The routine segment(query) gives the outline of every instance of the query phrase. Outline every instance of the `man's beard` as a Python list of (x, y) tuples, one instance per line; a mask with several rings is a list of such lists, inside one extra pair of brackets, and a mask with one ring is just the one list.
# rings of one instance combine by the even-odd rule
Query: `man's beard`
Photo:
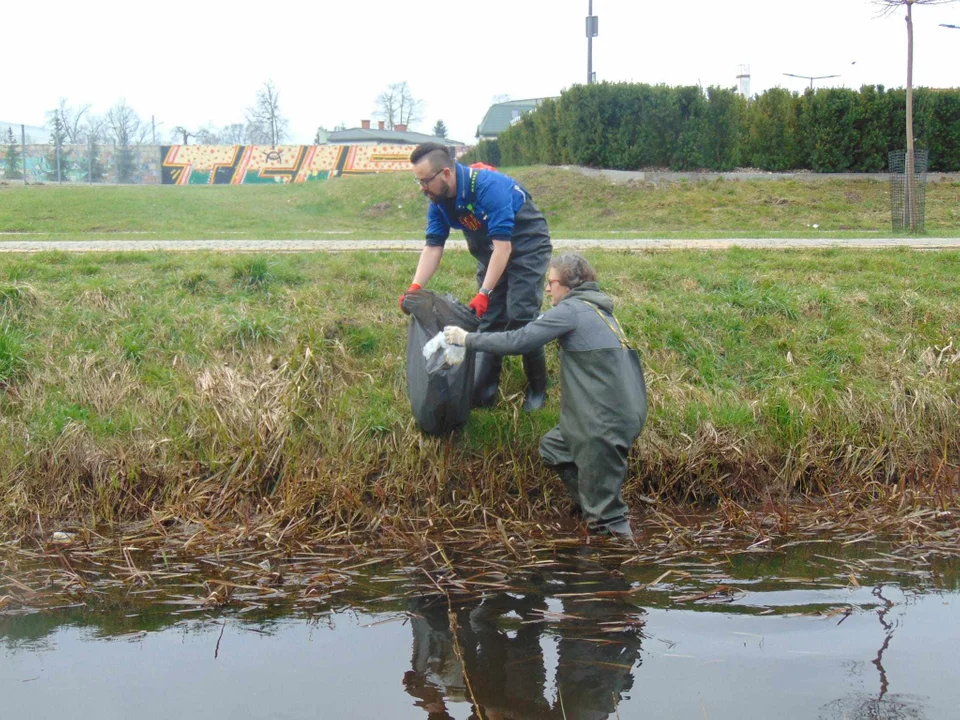
[(450, 184), (446, 181), (442, 181), (441, 189), (441, 193), (434, 193), (428, 190), (423, 191), (430, 201), (435, 204), (440, 204), (447, 200), (449, 196)]

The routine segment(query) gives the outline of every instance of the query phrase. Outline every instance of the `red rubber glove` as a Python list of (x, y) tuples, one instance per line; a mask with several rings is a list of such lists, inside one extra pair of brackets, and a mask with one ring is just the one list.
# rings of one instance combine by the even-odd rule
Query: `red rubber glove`
[(469, 308), (473, 310), (478, 318), (482, 317), (488, 309), (489, 303), (489, 299), (487, 295), (481, 292), (472, 299), (468, 305)]
[(407, 294), (409, 293), (418, 291), (422, 289), (422, 286), (416, 283), (412, 283), (406, 292), (400, 295), (399, 300), (400, 309), (403, 310), (403, 302)]

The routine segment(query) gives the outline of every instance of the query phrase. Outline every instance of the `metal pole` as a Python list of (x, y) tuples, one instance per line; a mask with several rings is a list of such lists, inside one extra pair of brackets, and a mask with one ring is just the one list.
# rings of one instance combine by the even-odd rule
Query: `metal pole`
[(57, 173), (58, 183), (62, 185), (61, 159), (60, 145), (58, 143), (55, 147), (55, 151), (57, 167)]
[[(592, 34), (588, 32), (588, 52), (587, 75), (587, 84), (592, 84), (593, 80), (592, 45)], [(592, 8), (593, 0), (588, 0), (588, 16), (592, 17), (593, 13)]]
[(812, 91), (814, 88), (814, 81), (818, 80), (835, 78), (842, 76), (838, 74), (829, 75), (825, 76), (811, 76), (788, 73), (783, 73), (784, 76), (788, 76), (792, 77), (805, 79), (809, 80), (809, 87)]
[(156, 129), (155, 116), (153, 115), (151, 116), (152, 134), (152, 144), (156, 146)]
[(88, 184), (92, 184), (92, 134), (88, 136)]
[(21, 128), (21, 148), (23, 172), (23, 177), (24, 185), (28, 184), (27, 183), (26, 154), (25, 133), (25, 127), (22, 123)]

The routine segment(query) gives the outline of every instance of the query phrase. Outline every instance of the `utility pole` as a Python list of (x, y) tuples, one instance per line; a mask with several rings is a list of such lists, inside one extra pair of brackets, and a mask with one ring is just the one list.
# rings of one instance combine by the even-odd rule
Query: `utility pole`
[(840, 77), (838, 74), (822, 76), (812, 76), (802, 75), (787, 73), (783, 73), (783, 75), (793, 77), (809, 80), (810, 84), (809, 86), (812, 91), (814, 86), (813, 84), (815, 80), (819, 80)]
[(593, 70), (592, 49), (592, 39), (598, 35), (598, 17), (593, 15), (593, 0), (588, 0), (588, 15), (586, 19), (586, 34), (588, 41), (587, 66), (587, 84), (593, 84), (596, 80), (596, 76)]

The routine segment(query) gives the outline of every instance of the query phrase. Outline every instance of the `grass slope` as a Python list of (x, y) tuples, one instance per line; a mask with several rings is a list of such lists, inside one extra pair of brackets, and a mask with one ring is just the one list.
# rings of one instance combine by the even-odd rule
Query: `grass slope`
[[(343, 532), (400, 525), (418, 516), (463, 527), (495, 517), (532, 519), (564, 509), (564, 490), (537, 461), (537, 439), (558, 420), (557, 387), (542, 413), (519, 413), (524, 381), (519, 362), (508, 360), (498, 409), (474, 412), (466, 431), (450, 439), (425, 438), (414, 428), (404, 387), (406, 321), (395, 304), (414, 267), (410, 255), (377, 253), (267, 257), (136, 253), (79, 256), (61, 253), (0, 259), (0, 530), (58, 519), (89, 526), (147, 517), (151, 512), (240, 522), (269, 515), (278, 523), (322, 525)], [(591, 253), (604, 287), (616, 300), (618, 317), (643, 354), (652, 407), (625, 492), (631, 504), (642, 494), (682, 500), (748, 502), (850, 488), (868, 498), (881, 487), (908, 488), (950, 480), (960, 459), (960, 354), (958, 343), (960, 253), (846, 250), (759, 252), (736, 249), (725, 252)], [(448, 255), (433, 288), (470, 297), (472, 261), (464, 252)], [(556, 349), (548, 350), (551, 380), (558, 379)]]
[[(255, 186), (0, 186), (0, 233), (46, 233), (45, 238), (88, 239), (92, 236), (182, 239), (212, 237), (269, 239), (337, 237), (328, 233), (349, 232), (360, 238), (422, 237), (426, 204), (409, 174), (401, 173), (354, 177), (297, 185)], [(705, 181), (654, 185), (647, 183), (616, 184), (558, 168), (533, 167), (508, 170), (532, 192), (558, 238), (606, 237), (865, 236), (890, 233), (889, 189), (885, 183), (870, 181)], [(939, 183), (928, 186), (926, 228), (931, 235), (956, 236), (960, 230), (960, 183)]]

